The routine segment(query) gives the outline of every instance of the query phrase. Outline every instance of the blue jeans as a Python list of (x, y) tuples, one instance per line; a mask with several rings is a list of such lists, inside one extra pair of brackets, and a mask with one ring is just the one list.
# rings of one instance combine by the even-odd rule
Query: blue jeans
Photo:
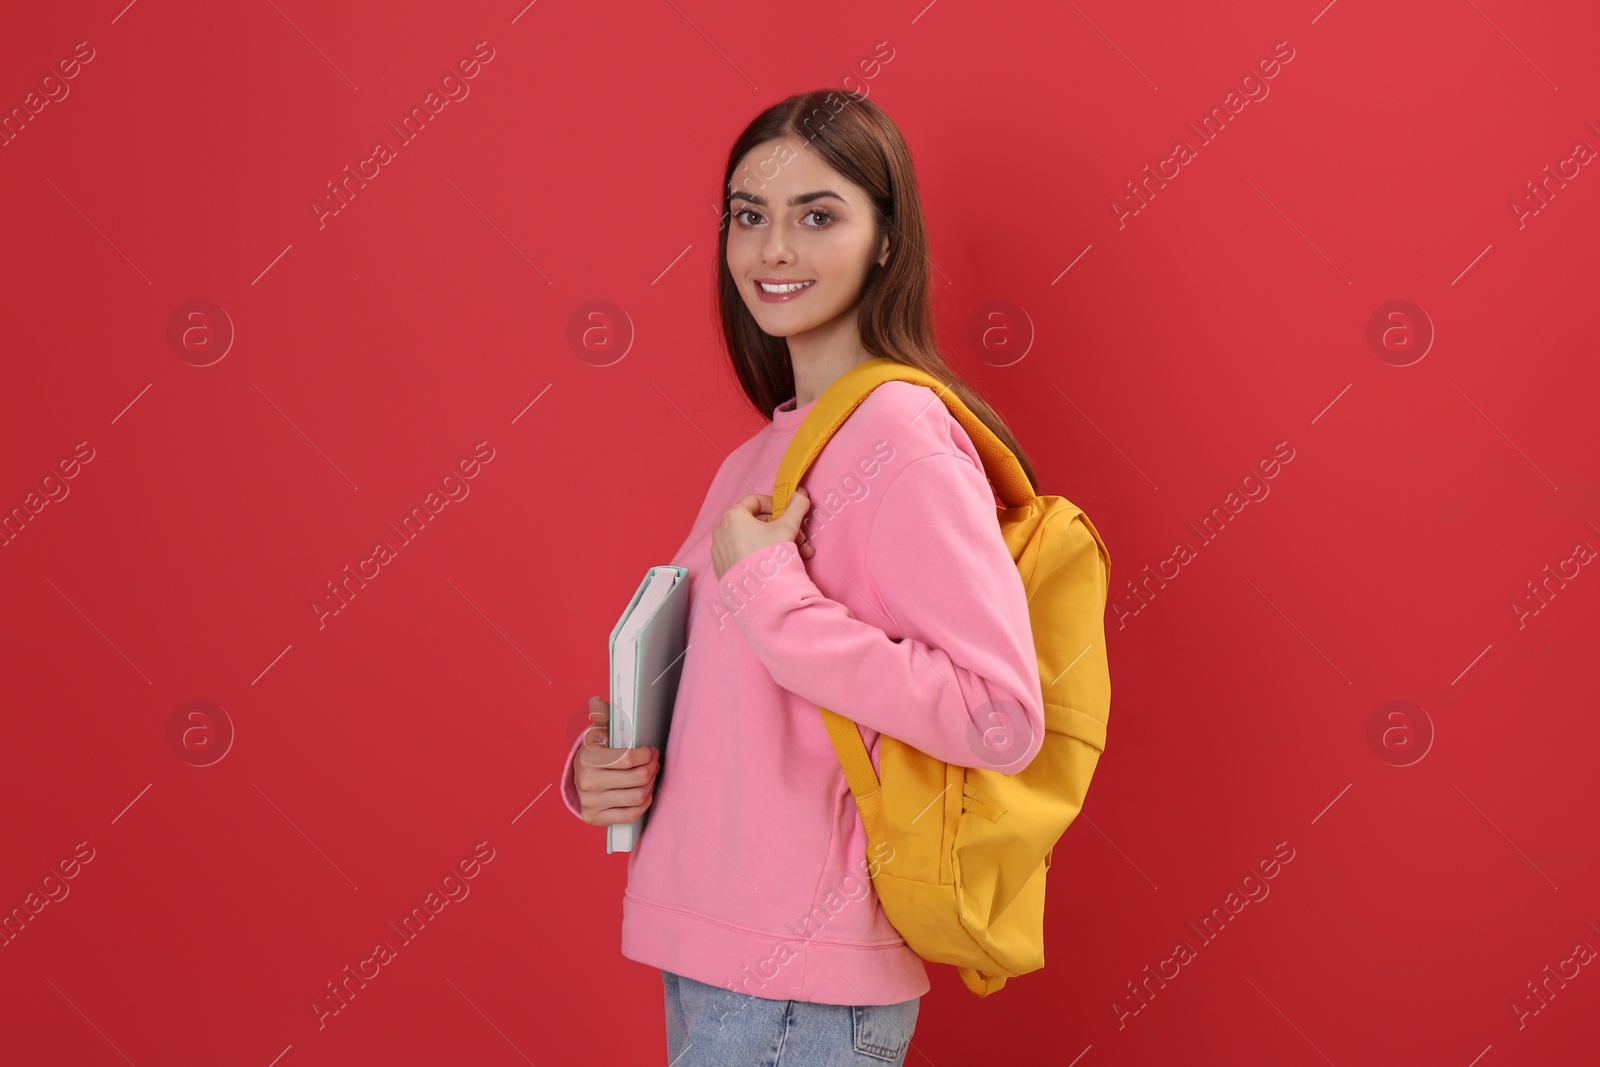
[(896, 1004), (855, 1006), (766, 999), (714, 986), (663, 970), (669, 1067), (880, 1067), (903, 1064), (920, 1008), (920, 997)]

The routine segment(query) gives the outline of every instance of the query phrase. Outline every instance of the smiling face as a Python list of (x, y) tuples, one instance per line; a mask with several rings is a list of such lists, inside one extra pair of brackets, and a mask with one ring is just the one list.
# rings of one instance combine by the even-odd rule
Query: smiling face
[(784, 137), (752, 148), (735, 169), (729, 184), (727, 256), (728, 269), (757, 325), (768, 335), (792, 338), (834, 321), (857, 306), (869, 264), (886, 262), (889, 239), (877, 235), (869, 197), (866, 192), (831, 168), (802, 140)]

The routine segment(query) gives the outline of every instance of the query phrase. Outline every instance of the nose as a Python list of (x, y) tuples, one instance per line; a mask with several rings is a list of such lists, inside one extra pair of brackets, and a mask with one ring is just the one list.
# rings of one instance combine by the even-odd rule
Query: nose
[(775, 265), (792, 262), (792, 255), (787, 242), (779, 227), (770, 226), (763, 242), (762, 257), (764, 263)]

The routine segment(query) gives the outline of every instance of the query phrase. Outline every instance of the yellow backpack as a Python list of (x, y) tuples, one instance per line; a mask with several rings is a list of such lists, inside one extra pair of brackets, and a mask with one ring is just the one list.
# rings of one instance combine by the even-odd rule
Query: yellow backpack
[[(947, 764), (888, 735), (880, 735), (879, 778), (855, 722), (822, 707), (821, 714), (847, 777), (874, 854), (891, 856), (871, 879), (887, 917), (913, 951), (929, 962), (953, 964), (970, 990), (981, 998), (1002, 988), (1007, 978), (1043, 968), (1043, 918), (1046, 878), (1055, 844), (1079, 812), (1105, 742), (1110, 690), (1104, 626), (1111, 563), (1105, 543), (1082, 510), (1062, 497), (1036, 495), (1015, 456), (953, 392), (921, 369), (875, 357), (846, 372), (823, 393), (798, 429), (777, 470), (773, 492), (773, 517), (781, 515), (799, 481), (836, 430), (875, 387), (887, 381), (904, 380), (928, 386), (941, 397), (976, 447), (999, 500), (998, 525), (1026, 588), (1044, 701), (1045, 735), (1037, 757), (1015, 774)], [(940, 797), (942, 818), (920, 818)]]

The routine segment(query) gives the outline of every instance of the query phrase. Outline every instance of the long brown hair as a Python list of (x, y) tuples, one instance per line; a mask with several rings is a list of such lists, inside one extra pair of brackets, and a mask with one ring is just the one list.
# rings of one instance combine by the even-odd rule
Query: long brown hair
[(734, 169), (753, 147), (787, 136), (806, 142), (828, 166), (869, 193), (876, 225), (875, 248), (887, 227), (893, 233), (885, 264), (870, 263), (858, 308), (858, 328), (863, 347), (869, 354), (918, 368), (945, 384), (1016, 456), (1036, 493), (1039, 487), (1033, 468), (1011, 431), (993, 408), (947, 365), (936, 342), (932, 318), (930, 262), (920, 196), (909, 150), (895, 122), (877, 105), (864, 98), (833, 90), (816, 90), (787, 98), (756, 116), (735, 141), (729, 153), (721, 191), (722, 215), (716, 269), (719, 319), (732, 367), (748, 399), (763, 417), (797, 393), (785, 338), (765, 334), (750, 314), (727, 265), (728, 200)]

